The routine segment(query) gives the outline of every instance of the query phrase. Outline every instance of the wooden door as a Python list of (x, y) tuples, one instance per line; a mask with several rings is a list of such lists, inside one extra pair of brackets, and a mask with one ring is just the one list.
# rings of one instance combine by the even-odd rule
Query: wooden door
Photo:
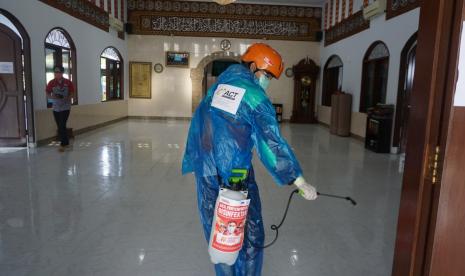
[(464, 138), (464, 120), (463, 109), (452, 107), (453, 96), (457, 71), (459, 37), (463, 22), (462, 18), (463, 0), (438, 0), (434, 1), (422, 1), (421, 6), (418, 36), (418, 46), (416, 52), (416, 67), (422, 70), (416, 70), (411, 98), (405, 168), (397, 229), (397, 235), (392, 276), (420, 276), (435, 275), (460, 276), (465, 275), (464, 215), (465, 205), (465, 179), (463, 142)]
[(23, 72), (22, 61), (22, 42), (20, 37), (7, 26), (0, 24), (0, 146), (26, 146), (26, 130), (24, 92)]
[(465, 22), (465, 9), (463, 0), (456, 0), (456, 20), (452, 30), (451, 57), (448, 80), (447, 92), (453, 91), (454, 97), (447, 97), (447, 106), (452, 105), (445, 110), (448, 114), (444, 117), (443, 124), (447, 127), (443, 128), (445, 144), (441, 175), (439, 175), (433, 203), (427, 250), (427, 263), (425, 274), (430, 275), (465, 276), (465, 157), (465, 89), (456, 87), (457, 77), (461, 78), (458, 82), (463, 83), (465, 67), (465, 33), (462, 27)]
[(445, 155), (444, 166), (442, 173), (443, 175), (440, 188), (437, 210), (435, 213), (436, 220), (432, 220), (432, 233), (429, 240), (431, 253), (430, 265), (424, 270), (429, 271), (426, 275), (434, 275), (461, 276), (465, 275), (465, 172), (464, 168), (465, 160), (465, 149), (464, 145), (465, 129), (465, 107), (453, 107)]

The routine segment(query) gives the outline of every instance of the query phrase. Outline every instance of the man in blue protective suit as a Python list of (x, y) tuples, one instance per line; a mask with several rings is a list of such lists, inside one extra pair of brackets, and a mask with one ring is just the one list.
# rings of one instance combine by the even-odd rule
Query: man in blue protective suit
[(183, 163), (183, 174), (194, 172), (197, 184), (198, 206), (205, 236), (209, 240), (214, 213), (215, 204), (221, 184), (228, 187), (233, 168), (248, 169), (248, 175), (245, 181), (250, 202), (247, 220), (246, 238), (236, 263), (232, 266), (221, 264), (215, 265), (216, 274), (230, 276), (261, 275), (263, 256), (264, 232), (259, 193), (251, 163), (252, 159), (252, 149), (256, 148), (260, 159), (279, 185), (295, 184), (300, 190), (303, 197), (309, 200), (317, 199), (316, 189), (305, 181), (299, 164), (289, 146), (280, 133), (273, 106), (265, 92), (272, 78), (279, 78), (283, 70), (283, 63), (280, 54), (266, 44), (258, 43), (250, 46), (242, 57), (242, 64), (232, 65), (219, 77), (217, 82), (212, 86), (194, 114), (189, 131)]

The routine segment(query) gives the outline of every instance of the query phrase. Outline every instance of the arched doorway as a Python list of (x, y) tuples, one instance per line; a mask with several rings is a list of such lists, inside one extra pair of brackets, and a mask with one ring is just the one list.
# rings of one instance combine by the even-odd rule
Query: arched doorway
[(30, 45), (30, 39), (25, 29), (22, 25), (12, 14), (5, 10), (0, 9), (0, 147), (21, 146), (27, 146), (28, 143), (34, 143), (34, 137), (33, 110), (32, 98)]
[(238, 64), (239, 62), (235, 60), (227, 59), (216, 59), (218, 60), (214, 60), (205, 66), (204, 71), (204, 76), (202, 84), (202, 99), (206, 94), (208, 90), (216, 81), (218, 77), (222, 73), (230, 66), (234, 64)]
[(240, 55), (236, 53), (230, 52), (216, 52), (203, 58), (198, 64), (196, 68), (191, 69), (191, 75), (190, 73), (192, 84), (192, 113), (196, 109), (203, 97), (204, 83), (206, 67), (214, 61), (225, 61), (241, 63)]
[(359, 111), (362, 113), (366, 113), (368, 109), (373, 107), (380, 103), (385, 103), (386, 99), (389, 64), (389, 51), (385, 43), (381, 41), (375, 41), (368, 49), (365, 55), (363, 63), (362, 84), (362, 88), (360, 100), (360, 106)]
[(399, 153), (405, 153), (407, 141), (407, 131), (410, 109), (410, 98), (413, 87), (413, 83), (415, 71), (416, 52), (417, 44), (417, 34), (415, 33), (407, 42), (402, 51), (401, 56), (401, 64), (399, 76), (399, 82), (397, 100), (396, 113), (393, 142), (393, 147), (399, 147)]
[(328, 60), (324, 68), (323, 85), (322, 105), (327, 106), (331, 106), (331, 97), (336, 91), (340, 91), (342, 88), (343, 66), (343, 63), (340, 57), (336, 55), (332, 55)]

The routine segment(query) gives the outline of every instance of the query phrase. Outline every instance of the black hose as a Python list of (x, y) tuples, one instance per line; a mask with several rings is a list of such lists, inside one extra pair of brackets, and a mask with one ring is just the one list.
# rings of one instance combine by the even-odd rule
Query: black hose
[(263, 246), (261, 246), (255, 245), (252, 241), (251, 242), (247, 235), (246, 236), (247, 240), (252, 246), (256, 248), (263, 249), (267, 248), (271, 246), (277, 241), (279, 234), (279, 229), (283, 224), (287, 216), (288, 211), (290, 206), (290, 204), (294, 195), (295, 194), (299, 193), (299, 190), (297, 189), (290, 194), (286, 208), (283, 216), (281, 222), (277, 225), (274, 224), (269, 227), (276, 232), (275, 238), (268, 244)]
[[(296, 189), (290, 194), (284, 214), (280, 223), (277, 225), (274, 224), (269, 227), (276, 232), (275, 238), (268, 244), (263, 246), (260, 246), (256, 245), (251, 241), (250, 240), (246, 234), (246, 237), (247, 241), (254, 247), (259, 249), (263, 249), (267, 248), (271, 246), (277, 241), (279, 234), (279, 229), (283, 224), (287, 216), (288, 211), (290, 206), (290, 204), (294, 195), (299, 193), (299, 189)], [(349, 201), (353, 206), (357, 205), (356, 201), (354, 200), (350, 197), (346, 197), (335, 195), (317, 192), (318, 196), (323, 196), (335, 198), (342, 199)]]

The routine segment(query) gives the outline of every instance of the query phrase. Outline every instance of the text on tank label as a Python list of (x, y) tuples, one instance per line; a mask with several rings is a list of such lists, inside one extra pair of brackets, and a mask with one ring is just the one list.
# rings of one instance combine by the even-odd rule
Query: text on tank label
[(246, 90), (242, 88), (225, 84), (219, 84), (214, 94), (211, 106), (235, 115), (236, 115), (238, 109)]

